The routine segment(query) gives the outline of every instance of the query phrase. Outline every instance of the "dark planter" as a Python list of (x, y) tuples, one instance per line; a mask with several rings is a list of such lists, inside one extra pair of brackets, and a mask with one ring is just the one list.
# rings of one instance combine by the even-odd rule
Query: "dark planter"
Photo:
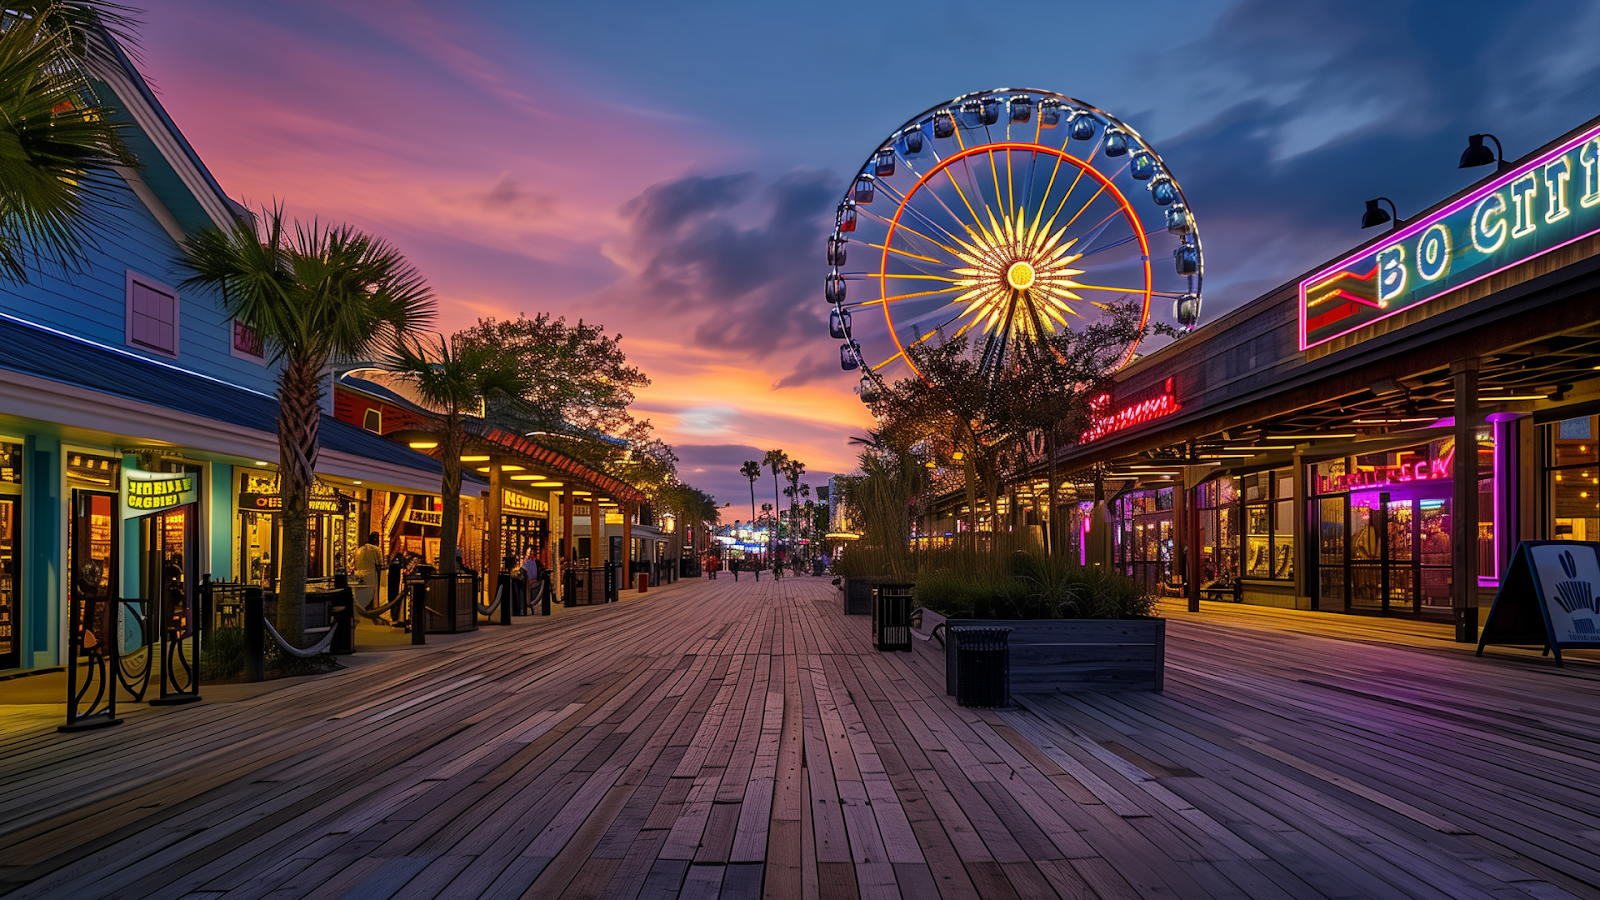
[[(1009, 669), (1010, 689), (1013, 694), (1057, 692), (1096, 692), (1126, 690), (1161, 691), (1164, 685), (1165, 620), (1161, 618), (1107, 620), (1037, 619), (1033, 620), (949, 619), (948, 628), (971, 626), (1009, 628)], [(946, 640), (947, 667), (954, 674), (956, 665), (954, 643)]]

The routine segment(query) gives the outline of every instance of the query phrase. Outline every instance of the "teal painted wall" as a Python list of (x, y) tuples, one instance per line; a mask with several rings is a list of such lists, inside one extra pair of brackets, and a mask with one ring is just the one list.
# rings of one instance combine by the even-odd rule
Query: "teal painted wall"
[(210, 552), (209, 569), (202, 567), (202, 576), (208, 571), (214, 580), (231, 580), (234, 533), (233, 494), (234, 466), (214, 462), (211, 466), (210, 495), (209, 509), (205, 524), (210, 534)]
[(61, 524), (63, 520), (62, 473), (59, 441), (51, 437), (24, 435), (24, 469), (23, 530), (26, 546), (23, 557), (23, 666), (59, 665), (58, 643), (60, 632), (60, 598), (62, 545)]

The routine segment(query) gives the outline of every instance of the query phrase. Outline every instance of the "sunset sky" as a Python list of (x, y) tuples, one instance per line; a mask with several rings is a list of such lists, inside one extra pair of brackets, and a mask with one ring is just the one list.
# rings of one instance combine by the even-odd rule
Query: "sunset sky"
[(485, 317), (547, 312), (604, 324), (654, 380), (636, 407), (678, 451), (683, 478), (733, 504), (730, 520), (749, 502), (739, 463), (775, 446), (808, 463), (813, 486), (854, 464), (847, 438), (871, 426), (825, 327), (823, 242), (838, 198), (866, 155), (908, 116), (960, 93), (1007, 85), (1060, 91), (1115, 113), (1152, 141), (1185, 189), (1205, 243), (1207, 319), (1249, 300), (1359, 242), (1363, 200), (1385, 194), (1407, 215), (1487, 173), (1455, 168), (1467, 133), (1494, 132), (1512, 159), (1600, 113), (1600, 6), (1569, 3), (1280, 2), (1004, 3), (413, 2), (146, 0), (139, 62), (161, 99), (228, 193), (253, 207), (281, 199), (295, 216), (342, 220), (390, 238), (416, 262), (439, 292), (446, 331)]

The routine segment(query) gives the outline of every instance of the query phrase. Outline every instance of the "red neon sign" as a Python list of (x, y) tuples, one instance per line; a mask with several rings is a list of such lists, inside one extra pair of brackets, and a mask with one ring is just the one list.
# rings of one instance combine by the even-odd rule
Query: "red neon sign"
[(1319, 475), (1319, 493), (1337, 493), (1349, 490), (1378, 488), (1413, 482), (1448, 480), (1452, 477), (1454, 452), (1453, 448), (1439, 458), (1431, 460), (1423, 459), (1391, 466), (1377, 466), (1369, 470), (1359, 470), (1345, 474), (1329, 476)]
[(1079, 443), (1088, 443), (1110, 434), (1173, 414), (1183, 408), (1176, 398), (1173, 385), (1173, 378), (1168, 377), (1160, 394), (1135, 401), (1111, 413), (1105, 412), (1111, 401), (1110, 394), (1103, 394), (1090, 401), (1091, 415), (1090, 425), (1081, 438)]

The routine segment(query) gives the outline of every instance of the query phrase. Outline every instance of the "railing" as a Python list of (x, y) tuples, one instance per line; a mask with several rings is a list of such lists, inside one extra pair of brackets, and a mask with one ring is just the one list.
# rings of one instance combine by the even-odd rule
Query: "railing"
[(601, 567), (575, 567), (567, 569), (565, 576), (566, 584), (563, 590), (563, 603), (567, 606), (597, 605), (616, 601), (618, 597), (617, 570), (621, 567), (608, 561)]
[(203, 627), (197, 612), (194, 598), (185, 591), (168, 593), (162, 600), (160, 614), (161, 638), (161, 673), (159, 681), (159, 696), (149, 702), (153, 705), (173, 705), (200, 701), (200, 667)]
[(66, 723), (58, 728), (68, 732), (119, 724), (116, 708), (119, 687), (131, 695), (135, 702), (141, 701), (148, 688), (155, 652), (148, 625), (147, 601), (136, 599), (72, 597), (69, 603), (69, 631)]
[(424, 643), (418, 638), (427, 633), (455, 633), (477, 629), (478, 575), (471, 573), (413, 575), (406, 581), (413, 598), (412, 608), (413, 612), (412, 627), (413, 643)]

